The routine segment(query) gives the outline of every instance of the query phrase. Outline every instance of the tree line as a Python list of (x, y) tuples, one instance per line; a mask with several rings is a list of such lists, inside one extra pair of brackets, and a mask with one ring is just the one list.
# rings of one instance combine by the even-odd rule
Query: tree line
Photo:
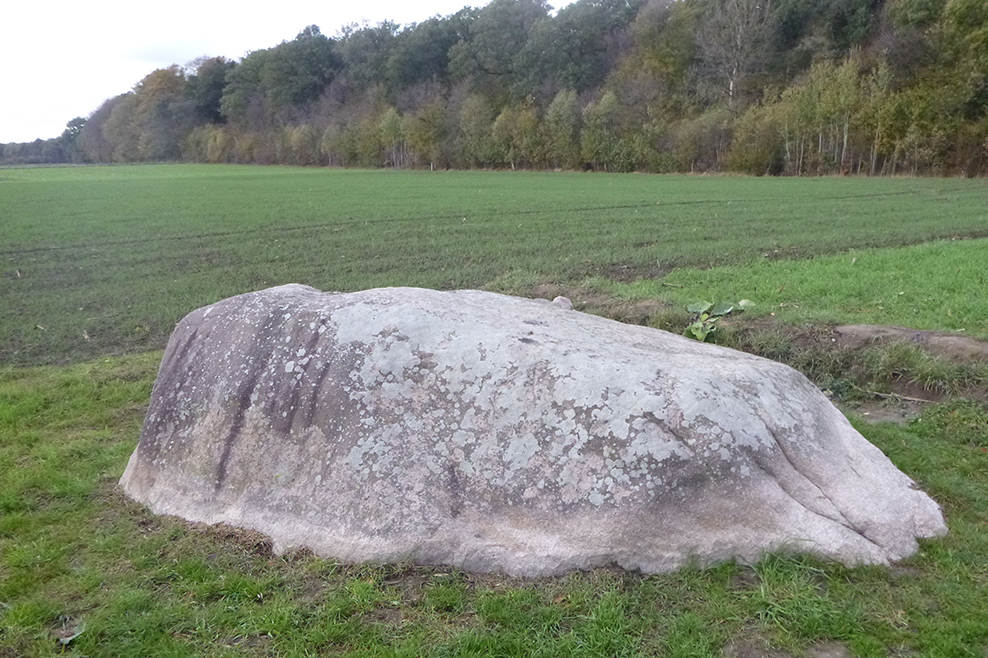
[(575, 169), (660, 172), (737, 171), (760, 175), (870, 174), (981, 175), (988, 169), (988, 4), (983, 0), (579, 0), (554, 14), (544, 0), (493, 0), (487, 5), (405, 26), (389, 22), (344, 27), (334, 38), (309, 25), (293, 40), (247, 54), (240, 62), (212, 56), (151, 72), (130, 91), (106, 101), (88, 117), (73, 119), (59, 138), (0, 146), (0, 163), (170, 161), (383, 167)]

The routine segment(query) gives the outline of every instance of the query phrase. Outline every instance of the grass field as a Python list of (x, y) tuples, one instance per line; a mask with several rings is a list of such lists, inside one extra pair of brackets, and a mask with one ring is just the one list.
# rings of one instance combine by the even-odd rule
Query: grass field
[(988, 338), (988, 315), (985, 304), (988, 288), (988, 239), (964, 241), (938, 241), (901, 248), (857, 249), (837, 255), (822, 255), (806, 260), (757, 260), (749, 264), (700, 269), (685, 268), (672, 272), (660, 280), (646, 279), (627, 283), (601, 281), (597, 287), (622, 299), (649, 299), (660, 297), (683, 307), (697, 299), (724, 300), (757, 299), (755, 310), (761, 313), (772, 312), (790, 322), (829, 322), (903, 325), (918, 329), (963, 331), (975, 337)]
[[(0, 307), (0, 362), (24, 365), (76, 361), (87, 357), (162, 347), (176, 321), (193, 308), (245, 291), (291, 282), (342, 291), (381, 286), (405, 285), (438, 288), (479, 288), (523, 293), (544, 282), (574, 286), (595, 278), (625, 281), (653, 277), (684, 267), (747, 266), (754, 261), (796, 258), (962, 237), (988, 236), (988, 186), (981, 180), (710, 178), (560, 173), (356, 171), (254, 167), (179, 165), (0, 170)], [(978, 298), (975, 279), (957, 276), (953, 287), (959, 297)]]
[(472, 576), (447, 568), (348, 567), (303, 554), (273, 556), (262, 538), (247, 533), (205, 528), (151, 515), (122, 496), (114, 486), (135, 443), (160, 353), (149, 353), (72, 366), (10, 369), (0, 373), (0, 656), (312, 656), (335, 655), (368, 656), (559, 657), (642, 656), (715, 657), (728, 645), (755, 657), (770, 644), (777, 658), (836, 642), (856, 656), (982, 657), (988, 640), (988, 418), (985, 407), (962, 402), (935, 407), (910, 427), (859, 425), (859, 429), (943, 505), (951, 534), (923, 544), (922, 553), (892, 568), (847, 568), (794, 557), (771, 557), (753, 567), (728, 564), (707, 571), (689, 569), (669, 576), (645, 576), (604, 570), (534, 581)]
[[(985, 657), (988, 639), (988, 406), (948, 396), (908, 425), (854, 423), (943, 506), (951, 533), (895, 567), (850, 569), (799, 557), (771, 556), (754, 566), (732, 564), (656, 577), (603, 570), (532, 582), (407, 566), (345, 566), (304, 554), (275, 556), (260, 535), (156, 517), (122, 497), (115, 485), (136, 442), (163, 343), (175, 322), (191, 309), (230, 295), (291, 281), (339, 291), (384, 285), (484, 288), (525, 294), (556, 289), (618, 304), (661, 301), (675, 322), (686, 318), (682, 306), (697, 299), (754, 299), (756, 306), (745, 314), (772, 323), (878, 322), (988, 336), (987, 238), (988, 234), (988, 184), (975, 180), (762, 179), (472, 172), (400, 172), (241, 167), (158, 166), (0, 170), (0, 656), (586, 656), (754, 657), (816, 655)], [(883, 352), (874, 367), (891, 369)], [(848, 367), (834, 360), (829, 372)]]

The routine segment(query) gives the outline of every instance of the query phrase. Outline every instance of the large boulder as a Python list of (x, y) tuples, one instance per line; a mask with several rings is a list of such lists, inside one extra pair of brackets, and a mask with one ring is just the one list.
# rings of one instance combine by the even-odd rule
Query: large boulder
[(193, 312), (178, 325), (165, 353), (139, 444), (121, 481), (127, 494), (159, 513), (259, 530), (273, 538), (276, 551), (307, 546), (320, 555), (348, 561), (416, 562), (531, 576), (611, 564), (646, 572), (666, 572), (690, 560), (705, 564), (732, 558), (754, 562), (766, 551), (804, 551), (851, 564), (884, 564), (915, 552), (917, 539), (947, 532), (938, 506), (853, 427), (805, 377), (782, 364), (656, 330), (609, 321), (547, 302), (474, 291), (441, 292), (397, 287), (341, 295), (290, 285), (234, 297)]

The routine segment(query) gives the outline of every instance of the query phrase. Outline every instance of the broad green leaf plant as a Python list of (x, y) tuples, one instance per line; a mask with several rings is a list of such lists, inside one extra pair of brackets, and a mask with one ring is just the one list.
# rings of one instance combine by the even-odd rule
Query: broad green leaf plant
[(705, 343), (713, 335), (717, 328), (717, 324), (720, 319), (735, 312), (741, 312), (754, 305), (752, 301), (744, 299), (735, 303), (731, 302), (721, 302), (713, 303), (705, 301), (699, 301), (687, 306), (687, 311), (694, 316), (692, 321), (687, 327), (683, 335)]

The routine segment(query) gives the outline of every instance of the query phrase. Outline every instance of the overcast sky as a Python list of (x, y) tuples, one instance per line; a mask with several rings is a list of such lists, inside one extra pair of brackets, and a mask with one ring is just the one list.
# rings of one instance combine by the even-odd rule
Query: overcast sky
[[(174, 0), (152, 3), (118, 0), (93, 0), (89, 2), (58, 0), (5, 1), (0, 42), (0, 143), (31, 141), (59, 136), (71, 118), (87, 116), (105, 100), (127, 91), (152, 70), (174, 64), (183, 65), (201, 55), (240, 59), (249, 51), (270, 47), (294, 38), (306, 25), (317, 24), (327, 36), (335, 36), (342, 25), (365, 21), (374, 24), (386, 19), (405, 24), (452, 13), (467, 5), (482, 6), (489, 0), (281, 0), (260, 4), (207, 0)], [(573, 0), (549, 0), (557, 10)]]

